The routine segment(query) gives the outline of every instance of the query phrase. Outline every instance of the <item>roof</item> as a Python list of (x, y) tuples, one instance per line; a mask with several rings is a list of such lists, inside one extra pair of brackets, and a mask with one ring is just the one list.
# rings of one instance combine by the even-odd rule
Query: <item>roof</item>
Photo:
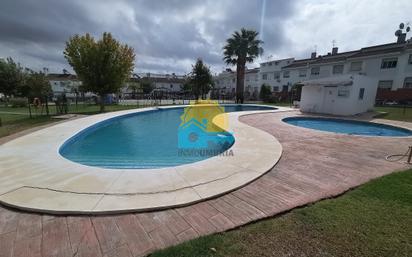
[(346, 60), (347, 58), (359, 53), (359, 50), (354, 50), (356, 51), (350, 51), (336, 54), (332, 55), (325, 55), (317, 58), (310, 64), (315, 64), (313, 65), (320, 64), (336, 62), (341, 62)]
[(295, 59), (292, 57), (287, 58), (279, 59), (275, 60), (271, 60), (259, 63), (262, 64), (267, 64), (272, 63), (286, 61), (290, 61)]
[(282, 67), (282, 69), (289, 68), (296, 68), (309, 66), (307, 65), (315, 61), (317, 59), (313, 59), (307, 58), (309, 59), (305, 59), (297, 60), (293, 61), (292, 63), (286, 66)]
[(245, 70), (246, 75), (247, 74), (254, 73), (258, 73), (260, 69), (258, 68), (253, 68), (255, 69), (251, 69)]
[(363, 48), (356, 54), (355, 54), (349, 57), (351, 58), (355, 58), (369, 56), (385, 54), (399, 52), (403, 50), (404, 50), (407, 45), (407, 43), (390, 43), (392, 44), (387, 44), (369, 47)]
[(353, 84), (353, 76), (351, 75), (340, 75), (342, 76), (330, 77), (323, 78), (317, 79), (304, 81), (298, 84), (302, 84), (305, 86), (348, 86)]
[(169, 78), (163, 77), (145, 77), (141, 79), (147, 79), (152, 82), (159, 83), (184, 83), (185, 81), (186, 80), (182, 78), (170, 77)]
[(50, 73), (46, 75), (49, 80), (56, 80), (60, 81), (65, 80), (78, 80), (76, 75), (70, 74), (62, 74), (54, 73)]
[(318, 64), (322, 64), (338, 62), (342, 62), (348, 59), (355, 58), (370, 56), (386, 54), (392, 53), (396, 53), (402, 51), (406, 49), (412, 48), (412, 42), (408, 42), (402, 43), (391, 43), (361, 48), (361, 49), (334, 54), (330, 54), (319, 56), (315, 58), (311, 58), (296, 60), (289, 65), (283, 67), (282, 69), (305, 67), (311, 64), (315, 65)]

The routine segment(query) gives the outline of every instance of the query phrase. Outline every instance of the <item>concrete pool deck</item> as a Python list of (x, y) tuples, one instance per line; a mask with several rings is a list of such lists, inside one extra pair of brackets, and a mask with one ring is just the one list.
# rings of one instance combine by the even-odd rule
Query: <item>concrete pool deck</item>
[[(103, 214), (150, 210), (186, 205), (213, 197), (241, 187), (259, 177), (272, 168), (281, 157), (282, 147), (273, 136), (260, 130), (238, 121), (240, 115), (268, 112), (289, 111), (289, 107), (266, 111), (249, 111), (228, 113), (229, 123), (229, 131), (233, 132), (236, 140), (231, 149), (233, 156), (217, 156), (193, 163), (179, 166), (156, 169), (113, 169), (89, 166), (73, 162), (59, 155), (59, 147), (75, 134), (99, 122), (118, 116), (153, 110), (157, 108), (143, 108), (95, 115), (58, 124), (15, 139), (0, 146), (0, 203), (20, 209), (57, 214)], [(176, 106), (158, 108), (160, 109), (175, 108)]]
[[(267, 173), (250, 184), (225, 195), (188, 206), (159, 211), (118, 215), (98, 216), (85, 215), (79, 216), (58, 216), (27, 213), (0, 207), (0, 256), (10, 257), (41, 256), (59, 256), (63, 257), (82, 256), (86, 257), (99, 256), (137, 257), (146, 255), (156, 250), (177, 244), (194, 238), (227, 230), (261, 219), (269, 217), (300, 206), (326, 198), (335, 196), (375, 178), (412, 166), (402, 163), (385, 161), (385, 155), (405, 152), (408, 146), (412, 144), (412, 138), (392, 138), (351, 136), (324, 132), (288, 125), (280, 120), (285, 117), (299, 115), (297, 112), (252, 115), (241, 117), (240, 121), (265, 131), (276, 137), (283, 146), (283, 154), (278, 164)], [(376, 121), (412, 128), (412, 123), (383, 120)]]

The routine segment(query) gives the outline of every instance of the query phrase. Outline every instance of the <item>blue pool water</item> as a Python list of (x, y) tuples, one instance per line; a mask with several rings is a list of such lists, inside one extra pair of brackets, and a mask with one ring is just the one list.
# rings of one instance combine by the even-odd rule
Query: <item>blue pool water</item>
[[(217, 133), (212, 136), (215, 142), (221, 142), (218, 149), (215, 147), (213, 152), (204, 153), (184, 154), (179, 153), (178, 140), (178, 131), (181, 121), (180, 116), (184, 113), (184, 108), (173, 108), (171, 109), (163, 109), (129, 114), (109, 119), (96, 124), (80, 132), (65, 142), (61, 147), (59, 151), (62, 156), (72, 161), (80, 163), (85, 165), (121, 169), (134, 169), (157, 168), (175, 166), (194, 162), (209, 158), (225, 151), (234, 143), (234, 137), (229, 133)], [(260, 110), (273, 110), (277, 108), (263, 106), (243, 105), (224, 105), (225, 112), (230, 112)]]
[(394, 136), (399, 137), (408, 136), (412, 136), (412, 131), (405, 129), (388, 125), (374, 123), (370, 122), (366, 122), (350, 120), (337, 119), (323, 118), (301, 117), (292, 117), (283, 119), (284, 122), (297, 126), (313, 129), (324, 131), (347, 134), (353, 135), (376, 136)]

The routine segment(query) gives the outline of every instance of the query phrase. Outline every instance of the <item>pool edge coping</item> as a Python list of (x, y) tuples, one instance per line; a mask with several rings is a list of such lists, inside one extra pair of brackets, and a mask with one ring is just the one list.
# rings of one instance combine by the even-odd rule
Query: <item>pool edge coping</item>
[[(224, 178), (205, 183), (209, 186), (217, 182), (231, 183), (226, 180), (232, 180), (236, 173), (248, 173), (249, 177), (241, 179), (237, 183), (210, 195), (199, 193), (195, 186), (204, 186), (199, 184), (189, 185), (194, 191), (191, 198), (175, 201), (175, 204), (162, 204), (158, 206), (142, 208), (117, 208), (109, 210), (101, 209), (99, 210), (95, 208), (105, 199), (107, 191), (114, 185), (112, 183), (106, 191), (97, 194), (77, 192), (73, 192), (68, 190), (59, 192), (64, 194), (70, 194), (77, 201), (80, 194), (88, 197), (95, 196), (92, 200), (87, 200), (94, 203), (94, 208), (87, 208), (73, 207), (68, 209), (53, 207), (46, 208), (49, 205), (43, 203), (39, 204), (38, 200), (28, 197), (31, 199), (26, 199), (23, 197), (32, 194), (37, 195), (49, 195), (55, 196), (59, 193), (55, 188), (49, 187), (43, 188), (39, 186), (28, 185), (24, 183), (19, 184), (9, 190), (0, 193), (0, 203), (5, 205), (24, 210), (55, 214), (105, 214), (155, 210), (188, 205), (208, 199), (213, 198), (237, 189), (253, 181), (261, 176), (271, 169), (279, 161), (282, 151), (282, 147), (275, 137), (265, 132), (245, 124), (239, 121), (240, 116), (269, 112), (273, 112), (290, 111), (290, 108), (277, 107), (277, 110), (249, 111), (228, 113), (229, 117), (232, 117), (231, 124), (234, 120), (234, 126), (239, 126), (239, 130), (255, 131), (254, 133), (266, 139), (270, 138), (277, 151), (274, 155), (265, 162), (269, 163), (263, 168), (256, 169), (248, 166), (234, 165), (233, 161), (228, 167), (231, 168), (238, 168), (241, 172), (233, 172), (228, 176)], [(104, 114), (99, 117), (100, 121), (105, 120), (109, 117), (121, 116), (127, 113), (138, 112), (157, 108), (144, 108), (142, 109), (135, 109), (110, 113), (110, 115)], [(4, 150), (12, 141), (29, 139), (36, 136), (41, 132), (60, 125), (59, 123), (54, 125), (10, 141), (0, 146)], [(212, 161), (216, 161), (213, 157), (205, 160), (187, 165), (178, 166), (178, 167), (191, 166), (199, 168), (198, 162), (207, 165)], [(63, 204), (68, 205), (74, 199), (64, 199)], [(84, 126), (71, 134), (66, 140), (80, 131), (84, 129)], [(185, 106), (168, 106), (166, 107), (159, 107), (163, 109), (183, 107)], [(230, 149), (236, 146), (236, 141), (242, 141), (243, 134), (240, 139), (237, 134), (235, 144)], [(113, 194), (116, 196), (130, 196), (130, 194)], [(0, 176), (8, 173), (0, 169)], [(140, 196), (145, 195), (150, 193), (145, 192), (136, 194)], [(20, 175), (28, 176), (25, 172), (19, 171)], [(8, 172), (15, 170), (13, 168), (7, 167)], [(73, 120), (75, 121), (84, 120), (89, 117)], [(72, 121), (61, 123), (66, 125)], [(267, 140), (262, 140), (263, 146)], [(161, 168), (162, 172), (168, 168)], [(168, 197), (174, 197), (170, 193)], [(115, 181), (121, 176), (120, 173)], [(176, 200), (179, 196), (174, 195)], [(260, 153), (264, 154), (265, 149)], [(48, 192), (38, 192), (39, 190)], [(66, 162), (68, 160), (62, 157)], [(116, 171), (123, 174), (117, 169)], [(0, 181), (0, 185), (4, 182)], [(272, 153), (265, 153), (270, 155)]]

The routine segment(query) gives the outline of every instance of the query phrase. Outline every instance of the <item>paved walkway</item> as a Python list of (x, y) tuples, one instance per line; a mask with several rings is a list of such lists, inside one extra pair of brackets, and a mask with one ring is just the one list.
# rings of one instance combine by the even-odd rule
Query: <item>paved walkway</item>
[(87, 257), (98, 256), (143, 256), (157, 249), (162, 248), (204, 235), (223, 231), (303, 205), (324, 198), (334, 196), (372, 179), (407, 167), (406, 164), (386, 162), (385, 155), (404, 152), (412, 142), (412, 138), (394, 138), (360, 137), (325, 133), (284, 124), (279, 119), (292, 113), (272, 113), (241, 117), (243, 122), (262, 129), (274, 135), (283, 144), (284, 152), (279, 163), (269, 172), (247, 186), (218, 198), (186, 207), (155, 212), (109, 216), (52, 216), (23, 213), (0, 207), (0, 256), (45, 256), (83, 256)]

